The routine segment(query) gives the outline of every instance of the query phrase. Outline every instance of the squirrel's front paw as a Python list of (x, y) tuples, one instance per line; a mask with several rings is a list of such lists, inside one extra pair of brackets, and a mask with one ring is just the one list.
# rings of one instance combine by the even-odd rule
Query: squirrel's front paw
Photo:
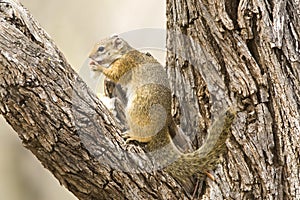
[(102, 72), (104, 68), (104, 67), (100, 65), (96, 62), (95, 61), (91, 61), (89, 65), (90, 65), (90, 69), (93, 71), (101, 71)]

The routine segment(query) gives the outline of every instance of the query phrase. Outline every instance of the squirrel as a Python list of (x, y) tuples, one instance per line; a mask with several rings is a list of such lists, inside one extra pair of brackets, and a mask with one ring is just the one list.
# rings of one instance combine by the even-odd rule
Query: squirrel
[(171, 92), (167, 75), (162, 65), (153, 57), (148, 53), (142, 53), (132, 47), (123, 39), (116, 35), (104, 39), (94, 46), (89, 56), (91, 60), (90, 65), (90, 69), (94, 71), (101, 72), (108, 78), (114, 82), (119, 84), (127, 89), (126, 94), (128, 101), (125, 110), (126, 119), (128, 124), (129, 130), (122, 134), (127, 141), (137, 141), (141, 143), (145, 143), (145, 150), (151, 153), (157, 166), (163, 168), (177, 180), (183, 184), (187, 184), (188, 178), (195, 174), (209, 174), (207, 171), (212, 169), (218, 160), (218, 158), (226, 149), (225, 141), (229, 137), (231, 125), (236, 115), (235, 109), (231, 107), (222, 112), (211, 126), (206, 141), (200, 148), (193, 152), (189, 153), (183, 153), (172, 143), (171, 131), (177, 128), (171, 114)]

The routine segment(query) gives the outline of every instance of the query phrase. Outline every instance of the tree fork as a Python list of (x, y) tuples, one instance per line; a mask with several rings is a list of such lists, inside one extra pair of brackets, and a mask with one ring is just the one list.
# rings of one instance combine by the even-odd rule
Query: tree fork
[[(287, 0), (265, 1), (241, 1), (233, 3), (226, 0), (204, 1), (167, 0), (167, 70), (170, 77), (172, 90), (177, 98), (174, 105), (176, 117), (184, 116), (180, 126), (186, 127), (188, 135), (194, 133), (200, 141), (206, 136), (199, 136), (209, 125), (210, 97), (222, 100), (223, 93), (227, 94), (225, 101), (236, 99), (241, 111), (238, 116), (233, 135), (227, 144), (229, 151), (215, 172), (216, 182), (208, 181), (209, 186), (199, 192), (199, 198), (230, 199), (300, 199), (300, 193), (300, 147), (299, 139), (300, 135), (300, 90), (299, 41), (300, 29), (299, 20), (300, 7), (299, 2)], [(191, 198), (172, 178), (163, 172), (147, 173), (131, 173), (117, 170), (112, 166), (117, 165), (122, 151), (139, 152), (137, 160), (143, 160), (143, 151), (137, 146), (131, 145), (125, 148), (123, 140), (119, 137), (120, 127), (91, 91), (72, 69), (50, 38), (25, 9), (14, 0), (0, 0), (0, 112), (19, 135), (25, 147), (32, 151), (46, 168), (50, 170), (59, 181), (80, 199), (132, 199), (137, 198), (160, 199), (187, 199)], [(190, 102), (188, 111), (179, 109), (179, 102)], [(198, 149), (198, 142), (193, 145)], [(183, 34), (187, 37), (176, 37)]]

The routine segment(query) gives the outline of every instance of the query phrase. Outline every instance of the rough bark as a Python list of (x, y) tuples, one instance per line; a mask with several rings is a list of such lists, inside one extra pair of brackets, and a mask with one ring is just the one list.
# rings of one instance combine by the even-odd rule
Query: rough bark
[[(216, 171), (217, 182), (210, 185), (200, 193), (200, 199), (300, 199), (300, 124), (300, 91), (299, 87), (300, 69), (299, 63), (300, 9), (299, 1), (277, 0), (267, 1), (245, 0), (236, 1), (222, 0), (207, 1), (203, 0), (167, 0), (167, 46), (168, 50), (167, 63), (167, 69), (171, 77), (172, 89), (177, 98), (175, 108), (181, 122), (183, 127), (187, 127), (190, 133), (197, 131), (194, 127), (201, 130), (205, 130), (207, 126), (206, 116), (210, 107), (221, 105), (229, 99), (237, 104), (240, 111), (237, 118), (237, 122), (227, 146), (229, 150), (224, 161)], [(190, 102), (189, 108), (192, 112), (179, 108)]]
[(158, 171), (146, 173), (142, 166), (147, 158), (141, 149), (134, 145), (125, 145), (123, 139), (119, 136), (120, 128), (113, 118), (93, 93), (70, 66), (50, 38), (26, 10), (17, 2), (13, 0), (0, 0), (0, 112), (18, 134), (23, 143), (60, 182), (80, 199), (178, 199), (189, 198), (177, 182), (165, 173)]
[[(239, 113), (230, 139), (227, 144), (229, 151), (214, 173), (216, 181), (207, 180), (195, 197), (202, 199), (300, 199), (300, 193), (300, 152), (300, 137), (299, 46), (300, 27), (299, 22), (300, 4), (296, 1), (261, 1), (251, 0), (231, 1), (227, 0), (203, 1), (167, 0), (167, 45), (168, 49), (167, 68), (174, 93), (174, 114), (181, 126), (194, 142), (195, 149), (200, 145), (207, 129), (211, 111), (214, 118), (214, 111), (233, 102), (238, 105)], [(148, 172), (138, 169), (147, 157), (138, 146), (132, 145), (126, 146), (119, 136), (120, 128), (118, 124), (81, 79), (72, 69), (50, 38), (25, 9), (13, 0), (0, 0), (0, 112), (17, 132), (23, 143), (60, 182), (80, 199), (188, 199), (192, 198), (169, 176), (161, 171)], [(133, 167), (136, 173), (130, 173)]]

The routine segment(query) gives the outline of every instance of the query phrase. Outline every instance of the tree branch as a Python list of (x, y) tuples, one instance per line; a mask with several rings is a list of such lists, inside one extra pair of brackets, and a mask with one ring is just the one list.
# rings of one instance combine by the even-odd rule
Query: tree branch
[(147, 164), (147, 157), (139, 147), (130, 145), (125, 148), (123, 139), (119, 137), (120, 127), (98, 99), (75, 72), (47, 34), (37, 23), (23, 6), (13, 0), (1, 0), (0, 5), (0, 98), (0, 112), (18, 134), (23, 143), (60, 182), (80, 199), (111, 199), (115, 198), (122, 199), (142, 198), (147, 199), (160, 199), (164, 198), (175, 199), (190, 198), (173, 179), (163, 172), (156, 171), (149, 173), (145, 172), (143, 165)]

